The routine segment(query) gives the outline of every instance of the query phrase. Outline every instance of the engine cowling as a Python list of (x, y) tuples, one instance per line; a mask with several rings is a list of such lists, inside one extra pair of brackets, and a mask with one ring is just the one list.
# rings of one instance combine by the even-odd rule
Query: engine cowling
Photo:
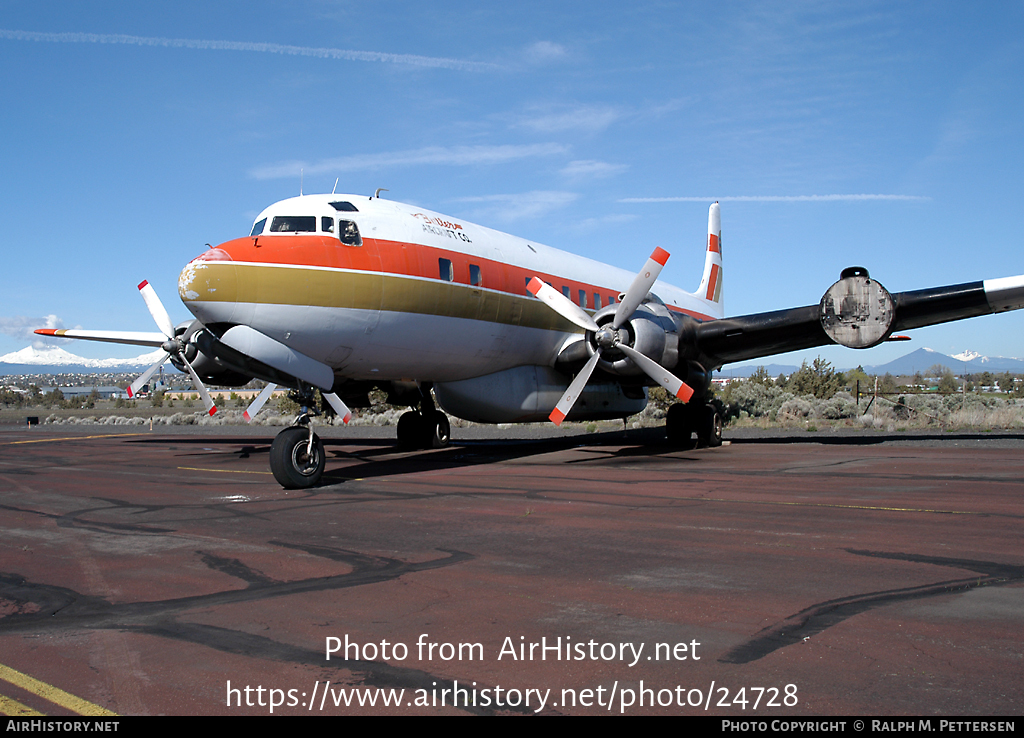
[(867, 269), (860, 267), (850, 267), (841, 271), (841, 278), (826, 291), (820, 302), (819, 315), (822, 328), (830, 338), (838, 344), (852, 348), (869, 348), (882, 342), (890, 335), (895, 321), (895, 307), (890, 293), (878, 282), (870, 278)]
[[(175, 328), (175, 337), (181, 340), (184, 345), (184, 355), (197, 374), (202, 380), (218, 386), (239, 387), (251, 382), (252, 376), (240, 372), (233, 369), (201, 349), (199, 344), (205, 328), (197, 319), (178, 324)], [(187, 369), (177, 354), (171, 354), (170, 362), (181, 372), (187, 373)]]
[[(618, 330), (620, 340), (665, 368), (671, 368), (677, 365), (680, 328), (663, 302), (651, 294)], [(622, 376), (644, 375), (644, 371), (620, 351), (611, 348), (604, 350), (597, 366), (606, 372)], [(613, 322), (617, 305), (611, 304), (600, 310), (593, 316), (596, 323), (603, 328)], [(598, 345), (594, 331), (588, 331), (585, 339), (589, 356), (594, 356)]]

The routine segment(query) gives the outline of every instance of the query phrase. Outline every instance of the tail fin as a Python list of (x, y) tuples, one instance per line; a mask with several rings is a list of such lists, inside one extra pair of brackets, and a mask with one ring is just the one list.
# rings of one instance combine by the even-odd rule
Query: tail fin
[(722, 285), (722, 255), (720, 209), (719, 204), (716, 200), (709, 208), (707, 249), (704, 270), (700, 285), (695, 295), (707, 304), (708, 313), (717, 318), (724, 317), (724, 305)]

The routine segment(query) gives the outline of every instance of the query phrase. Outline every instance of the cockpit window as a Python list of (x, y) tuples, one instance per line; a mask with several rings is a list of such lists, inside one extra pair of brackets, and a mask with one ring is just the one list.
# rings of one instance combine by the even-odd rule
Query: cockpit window
[(330, 217), (326, 216), (321, 216), (321, 232), (334, 234), (334, 219)]
[(351, 246), (362, 246), (362, 242), (358, 228), (355, 222), (343, 220), (338, 220), (338, 234), (340, 239), (343, 244)]
[(268, 218), (263, 218), (255, 223), (249, 236), (257, 236), (262, 234), (264, 228)]
[(270, 232), (316, 232), (316, 216), (275, 216), (271, 225)]
[(346, 201), (336, 201), (329, 204), (338, 211), (343, 212), (358, 212), (357, 208), (351, 203)]

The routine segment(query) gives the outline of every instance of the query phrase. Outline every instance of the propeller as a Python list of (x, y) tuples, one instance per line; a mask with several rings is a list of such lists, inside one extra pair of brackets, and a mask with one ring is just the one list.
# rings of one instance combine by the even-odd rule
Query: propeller
[(152, 286), (145, 279), (138, 287), (148, 309), (161, 332), (167, 338), (160, 346), (168, 355), (149, 368), (132, 383), (128, 389), (129, 397), (134, 397), (158, 369), (172, 357), (177, 357), (188, 370), (193, 382), (201, 397), (209, 415), (214, 415), (217, 409), (205, 386), (185, 356), (185, 343), (174, 335), (174, 327), (167, 312)]
[(601, 326), (587, 313), (557, 290), (535, 277), (528, 283), (528, 290), (560, 315), (576, 325), (594, 334), (595, 351), (560, 399), (549, 418), (559, 426), (572, 408), (585, 387), (605, 350), (616, 350), (626, 355), (651, 379), (686, 403), (693, 394), (693, 390), (668, 370), (628, 344), (629, 334), (622, 327), (645, 299), (669, 257), (668, 253), (660, 248), (656, 248), (619, 302), (611, 323)]

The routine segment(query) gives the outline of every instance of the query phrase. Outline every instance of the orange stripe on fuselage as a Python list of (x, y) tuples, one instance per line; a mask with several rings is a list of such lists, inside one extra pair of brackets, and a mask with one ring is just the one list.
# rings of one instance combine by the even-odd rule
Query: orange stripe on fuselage
[[(364, 237), (362, 247), (347, 246), (327, 235), (285, 235), (247, 237), (229, 241), (200, 255), (197, 260), (220, 261), (226, 253), (232, 261), (352, 270), (440, 280), (439, 259), (443, 258), (453, 262), (454, 283), (493, 290), (517, 296), (532, 296), (526, 289), (528, 278), (537, 277), (559, 289), (569, 287), (572, 301), (578, 303), (579, 290), (587, 293), (587, 308), (594, 309), (593, 296), (596, 291), (601, 297), (603, 308), (612, 303), (620, 291), (460, 252), (419, 244)], [(686, 314), (703, 321), (715, 319), (711, 316), (669, 305), (665, 305), (670, 311)], [(482, 285), (470, 284), (470, 263), (481, 268)]]

